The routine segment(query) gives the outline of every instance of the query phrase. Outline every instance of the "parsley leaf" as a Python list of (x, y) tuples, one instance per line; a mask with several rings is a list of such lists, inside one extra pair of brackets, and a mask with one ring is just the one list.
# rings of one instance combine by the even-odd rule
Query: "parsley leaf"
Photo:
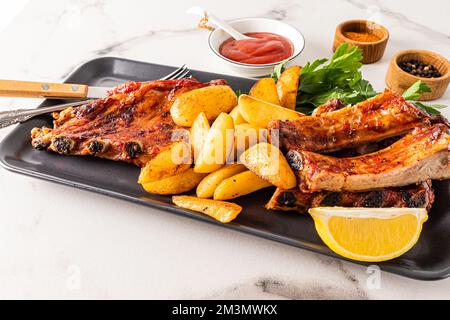
[[(418, 80), (406, 90), (404, 92), (402, 95), (405, 100), (419, 100), (421, 92), (431, 92), (431, 90), (425, 83), (420, 80)], [(416, 101), (413, 103), (418, 107), (422, 109), (432, 115), (439, 115), (442, 113), (438, 109), (442, 109), (447, 107), (446, 105), (438, 104), (431, 105)]]
[(272, 78), (277, 82), (282, 73), (285, 69), (285, 65), (287, 61), (288, 60), (284, 60), (274, 67), (274, 71), (272, 72), (271, 77)]
[(430, 114), (433, 115), (440, 115), (441, 113), (438, 109), (442, 109), (448, 107), (445, 105), (440, 104), (428, 105), (421, 102), (416, 101), (416, 102), (413, 103), (418, 107), (424, 110)]
[(309, 114), (315, 108), (333, 98), (337, 98), (348, 104), (356, 103), (367, 99), (376, 95), (377, 93), (367, 80), (362, 79), (360, 69), (362, 65), (362, 51), (357, 47), (349, 47), (348, 44), (343, 44), (337, 48), (333, 56), (329, 59), (325, 58), (306, 63), (301, 72), (297, 103), (297, 110), (305, 112)]
[(420, 94), (423, 92), (431, 92), (431, 90), (425, 83), (420, 80), (416, 82), (403, 92), (402, 96), (407, 100), (417, 100), (420, 98)]
[(367, 99), (375, 96), (379, 93), (375, 91), (370, 83), (366, 80), (361, 78), (361, 79), (354, 84), (350, 84), (350, 86), (358, 96), (358, 102), (361, 101), (367, 100)]

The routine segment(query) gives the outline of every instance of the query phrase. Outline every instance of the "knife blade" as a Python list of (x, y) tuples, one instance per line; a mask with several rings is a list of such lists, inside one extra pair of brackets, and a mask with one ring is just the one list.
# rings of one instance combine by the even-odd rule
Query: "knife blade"
[(87, 97), (88, 99), (97, 98), (102, 98), (106, 96), (109, 90), (113, 89), (112, 88), (106, 87), (100, 87), (92, 86), (88, 86), (86, 99)]

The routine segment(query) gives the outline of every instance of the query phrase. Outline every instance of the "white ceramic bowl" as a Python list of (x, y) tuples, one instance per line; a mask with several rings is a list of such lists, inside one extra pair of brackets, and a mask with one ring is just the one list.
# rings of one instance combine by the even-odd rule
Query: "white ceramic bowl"
[[(280, 21), (263, 18), (241, 18), (229, 22), (229, 24), (241, 33), (256, 32), (268, 32), (280, 35), (290, 40), (294, 47), (294, 54), (287, 60), (291, 61), (298, 57), (304, 48), (305, 44), (305, 40), (300, 31), (293, 27)], [(273, 70), (274, 66), (280, 62), (265, 64), (247, 64), (234, 61), (222, 56), (219, 52), (219, 48), (222, 43), (230, 37), (230, 36), (220, 29), (216, 29), (210, 34), (209, 41), (209, 45), (211, 50), (216, 56), (230, 67), (235, 72), (245, 76), (254, 77), (262, 76), (270, 74)]]

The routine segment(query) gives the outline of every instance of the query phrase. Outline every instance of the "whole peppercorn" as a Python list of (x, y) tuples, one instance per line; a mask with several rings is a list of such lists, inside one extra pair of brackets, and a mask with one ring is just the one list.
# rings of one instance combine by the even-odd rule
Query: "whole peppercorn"
[(416, 76), (427, 78), (434, 78), (441, 77), (441, 73), (437, 70), (437, 68), (430, 64), (428, 64), (418, 60), (413, 59), (408, 61), (403, 61), (398, 64), (400, 68), (406, 72)]

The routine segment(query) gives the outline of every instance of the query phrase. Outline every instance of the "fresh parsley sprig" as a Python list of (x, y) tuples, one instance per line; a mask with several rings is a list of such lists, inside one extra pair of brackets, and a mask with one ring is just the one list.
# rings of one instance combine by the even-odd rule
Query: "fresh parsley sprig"
[(414, 102), (415, 105), (432, 115), (440, 115), (441, 113), (438, 109), (442, 109), (447, 107), (447, 105), (437, 104), (433, 104), (431, 105), (416, 101), (417, 102)]
[(404, 92), (402, 95), (405, 100), (413, 101), (416, 106), (422, 109), (432, 115), (439, 115), (442, 113), (437, 109), (442, 109), (447, 107), (446, 105), (438, 104), (426, 104), (422, 102), (417, 101), (420, 97), (421, 93), (426, 92), (431, 92), (431, 88), (428, 87), (425, 83), (420, 80), (418, 80), (406, 90)]
[[(297, 103), (296, 110), (306, 114), (311, 114), (315, 108), (325, 103), (330, 99), (335, 98), (339, 99), (347, 104), (354, 104), (366, 100), (379, 94), (379, 92), (375, 91), (369, 81), (363, 79), (360, 69), (362, 65), (362, 50), (357, 47), (349, 47), (348, 44), (342, 44), (336, 50), (331, 59), (324, 58), (309, 62), (302, 68), (301, 73), (299, 87), (297, 93)], [(424, 82), (418, 81), (405, 91), (403, 95), (405, 99), (413, 101), (417, 100), (422, 92), (430, 92), (431, 90)], [(421, 102), (414, 102), (415, 105), (429, 113), (435, 115), (440, 114), (439, 109), (445, 108), (445, 105), (427, 105)], [(285, 61), (275, 66), (272, 76), (276, 82), (284, 70)]]
[[(312, 63), (308, 62), (301, 70), (300, 83), (297, 94), (297, 110), (309, 114), (317, 107), (332, 98), (337, 98), (348, 104), (354, 104), (376, 95), (377, 93), (368, 81), (363, 79), (360, 71), (362, 58), (362, 51), (356, 47), (349, 47), (348, 44), (343, 44), (337, 48), (333, 56), (329, 59), (325, 58), (316, 60)], [(272, 75), (275, 80), (277, 80), (284, 68), (284, 62), (276, 66)]]
[(424, 92), (431, 92), (431, 90), (425, 83), (420, 80), (416, 82), (403, 92), (402, 96), (407, 100), (417, 100), (420, 98), (420, 94)]
[(285, 63), (288, 61), (286, 60), (279, 63), (279, 64), (274, 67), (274, 71), (272, 72), (271, 77), (277, 82), (282, 73), (285, 69)]

